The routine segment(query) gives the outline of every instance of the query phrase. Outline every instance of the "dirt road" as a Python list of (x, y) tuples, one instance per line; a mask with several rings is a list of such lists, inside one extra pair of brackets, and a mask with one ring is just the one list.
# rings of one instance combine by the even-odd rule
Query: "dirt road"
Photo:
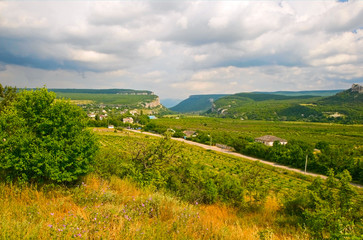
[[(172, 138), (173, 140), (183, 142), (188, 144), (215, 151), (224, 153), (238, 157), (239, 157), (247, 159), (254, 161), (258, 161), (265, 164), (283, 169), (315, 177), (320, 177), (326, 180), (327, 176), (308, 172), (304, 172), (303, 170), (293, 168), (282, 165), (264, 160), (248, 156), (238, 153), (227, 150), (214, 146), (207, 145), (179, 138)], [(163, 137), (160, 135), (147, 132), (143, 132), (136, 130), (126, 129), (129, 131), (140, 133), (157, 137)], [(358, 184), (352, 183), (350, 183), (354, 186), (359, 187), (357, 188), (362, 188), (363, 186)]]

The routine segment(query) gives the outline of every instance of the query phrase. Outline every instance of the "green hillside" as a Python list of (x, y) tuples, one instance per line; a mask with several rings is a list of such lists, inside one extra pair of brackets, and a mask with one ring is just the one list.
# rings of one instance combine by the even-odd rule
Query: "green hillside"
[[(338, 118), (339, 115), (341, 119), (342, 118), (347, 119), (350, 121), (363, 123), (363, 94), (362, 87), (358, 85), (354, 85), (349, 89), (336, 94), (336, 95), (322, 99), (319, 102), (318, 100), (316, 109), (324, 113), (327, 117), (334, 118)], [(353, 88), (355, 86), (360, 87), (361, 90)]]
[(201, 112), (206, 111), (212, 107), (212, 102), (213, 102), (222, 97), (227, 96), (227, 94), (213, 94), (209, 95), (192, 95), (187, 99), (181, 102), (177, 105), (171, 108), (169, 108), (173, 111), (184, 113), (191, 112)]
[(115, 94), (134, 95), (153, 95), (153, 92), (145, 90), (122, 89), (49, 89), (49, 91), (52, 91), (58, 93), (80, 93), (99, 94)]
[(116, 105), (120, 105), (130, 107), (141, 107), (146, 105), (144, 104), (157, 100), (158, 96), (154, 95), (151, 91), (147, 91), (124, 89), (50, 89), (50, 91), (56, 92), (58, 98), (63, 98), (70, 99), (78, 104), (95, 104)]
[(206, 114), (213, 116), (260, 120), (288, 120), (293, 121), (297, 120), (308, 121), (331, 122), (354, 123), (363, 123), (363, 94), (360, 86), (358, 84), (356, 87), (338, 93), (333, 96), (323, 97), (308, 95), (283, 95), (267, 93), (240, 93), (223, 97), (214, 102), (214, 106), (208, 110)]
[(132, 95), (110, 94), (103, 94), (81, 93), (68, 93), (58, 92), (56, 93), (58, 98), (64, 98), (74, 100), (89, 100), (96, 104), (104, 104), (125, 105), (138, 105), (144, 102), (150, 102), (156, 99), (158, 97), (155, 95)]
[(282, 95), (291, 96), (301, 96), (305, 95), (316, 96), (332, 96), (344, 90), (313, 90), (311, 91), (285, 91), (267, 92), (260, 92), (262, 93), (266, 93)]
[[(307, 98), (321, 96), (331, 96), (343, 90), (315, 90), (311, 91), (288, 91), (266, 92), (238, 93), (233, 95), (225, 94), (201, 95), (192, 95), (187, 99), (181, 102), (177, 105), (169, 109), (174, 111), (183, 113), (194, 112), (201, 112), (209, 110), (212, 106), (210, 99), (212, 98), (215, 101), (223, 97), (234, 96), (230, 98), (238, 97), (233, 101), (238, 101), (239, 103), (243, 103), (240, 101), (251, 99), (255, 101), (270, 100), (284, 100), (291, 99), (291, 97), (298, 97)], [(243, 97), (248, 97), (244, 99)]]
[(325, 98), (320, 101), (319, 100), (319, 104), (324, 105), (339, 105), (341, 104), (350, 105), (354, 107), (358, 106), (363, 103), (363, 92), (359, 92), (359, 90), (356, 90), (352, 88), (349, 89), (341, 92), (340, 92), (333, 96)]
[[(288, 120), (287, 117), (295, 116), (292, 112), (296, 112), (294, 108), (299, 108), (297, 111), (299, 117), (301, 114), (298, 110), (302, 108), (306, 111), (306, 107), (300, 107), (300, 104), (308, 104), (317, 100), (321, 97), (307, 96), (289, 96), (273, 94), (257, 93), (239, 93), (218, 99), (215, 103), (214, 108), (209, 110), (206, 114), (224, 117), (241, 118), (245, 119), (264, 120)], [(280, 116), (279, 113), (283, 113), (287, 116), (283, 118), (284, 115)]]

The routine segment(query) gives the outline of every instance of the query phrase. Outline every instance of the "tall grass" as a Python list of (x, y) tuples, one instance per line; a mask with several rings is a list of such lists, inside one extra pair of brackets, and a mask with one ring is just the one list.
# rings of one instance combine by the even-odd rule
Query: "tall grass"
[(112, 177), (108, 180), (104, 180), (95, 175), (90, 175), (78, 186), (70, 188), (64, 187), (56, 187), (18, 186), (2, 183), (0, 185), (0, 239), (307, 239), (306, 235), (295, 230), (287, 229), (275, 223), (275, 219), (279, 213), (279, 204), (275, 198), (269, 198), (266, 202), (263, 211), (249, 213), (239, 212), (235, 209), (220, 204), (202, 205), (197, 203), (189, 204), (161, 192), (153, 192), (147, 189), (139, 189), (130, 181)]

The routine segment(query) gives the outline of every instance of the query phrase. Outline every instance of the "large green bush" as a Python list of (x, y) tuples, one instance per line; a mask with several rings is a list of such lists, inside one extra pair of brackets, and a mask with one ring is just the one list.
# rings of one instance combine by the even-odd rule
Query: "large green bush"
[(87, 119), (84, 112), (78, 107), (68, 101), (55, 99), (56, 97), (55, 93), (49, 92), (44, 88), (33, 91), (23, 91), (17, 94), (16, 98), (7, 106), (3, 108), (0, 114), (0, 177), (9, 180), (40, 182), (71, 182), (76, 180), (81, 176), (86, 174), (91, 171), (91, 166), (97, 147), (95, 136), (89, 131), (85, 129)]

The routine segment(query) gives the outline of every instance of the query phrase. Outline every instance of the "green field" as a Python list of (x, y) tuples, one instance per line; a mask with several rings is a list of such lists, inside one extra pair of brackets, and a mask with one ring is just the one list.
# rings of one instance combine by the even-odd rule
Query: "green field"
[[(311, 182), (313, 178), (308, 176), (258, 163), (253, 161), (232, 156), (222, 153), (211, 151), (195, 146), (175, 141), (174, 143), (177, 147), (180, 160), (184, 162), (190, 162), (190, 166), (194, 169), (199, 177), (207, 175), (212, 179), (216, 179), (218, 175), (228, 175), (237, 179), (242, 175), (246, 175), (252, 172), (258, 173), (264, 185), (268, 186), (269, 190), (275, 193), (286, 194), (297, 191), (307, 186)], [(134, 133), (122, 133), (104, 132), (99, 134), (101, 142), (103, 146), (102, 152), (106, 155), (100, 154), (100, 157), (113, 155), (118, 156), (123, 159), (123, 163), (119, 163), (114, 166), (114, 170), (127, 166), (127, 162), (133, 154), (133, 151), (144, 144), (151, 145), (156, 141), (160, 140), (160, 138)], [(200, 199), (195, 199), (184, 199), (192, 202)], [(120, 172), (122, 177), (126, 177), (122, 174), (129, 174), (125, 172)], [(99, 159), (98, 162), (103, 162), (105, 159)], [(183, 194), (180, 194), (179, 197), (187, 197)]]
[(293, 122), (269, 121), (258, 121), (222, 118), (202, 117), (182, 117), (178, 119), (172, 118), (160, 118), (152, 121), (156, 124), (168, 128), (197, 131), (198, 130), (205, 131), (215, 137), (215, 142), (221, 141), (218, 136), (239, 136), (255, 138), (265, 135), (274, 135), (289, 140), (300, 140), (305, 142), (309, 142), (314, 144), (320, 141), (325, 141), (332, 144), (344, 145), (361, 146), (363, 145), (363, 125), (347, 125), (328, 123)]
[[(299, 169), (304, 170), (305, 166), (306, 158), (309, 158), (308, 171), (326, 175), (329, 169), (333, 169), (336, 173), (341, 173), (345, 170), (349, 171), (355, 182), (363, 184), (363, 125), (350, 125), (319, 123), (297, 122), (250, 121), (244, 120), (203, 117), (180, 117), (179, 119), (173, 118), (163, 118), (151, 121), (145, 128), (145, 130), (162, 133), (171, 128), (175, 131), (175, 136), (184, 137), (183, 130), (195, 131), (195, 137), (189, 137), (190, 140), (206, 144), (224, 144), (233, 147), (238, 152), (246, 155), (255, 157)], [(282, 146), (278, 144), (272, 147), (268, 147), (260, 143), (255, 142), (254, 139), (266, 135), (271, 135), (286, 139), (288, 143)]]
[[(288, 227), (295, 228), (302, 224), (306, 224), (313, 235), (312, 239), (321, 239), (332, 234), (341, 238), (348, 234), (360, 234), (361, 229), (358, 219), (361, 219), (362, 211), (360, 204), (362, 193), (360, 189), (353, 190), (351, 186), (347, 183), (349, 174), (340, 176), (340, 184), (332, 178), (326, 182), (329, 186), (325, 185), (323, 181), (314, 179), (312, 177), (276, 168), (248, 160), (210, 151), (178, 142), (125, 131), (99, 133), (101, 143), (103, 147), (96, 161), (97, 173), (106, 178), (113, 175), (123, 178), (132, 179), (142, 186), (146, 186), (167, 192), (187, 202), (196, 204), (200, 203), (209, 204), (221, 203), (226, 206), (235, 208), (242, 217), (252, 212), (259, 212), (263, 214), (266, 209), (267, 199), (276, 199), (285, 211), (275, 212), (274, 223), (270, 225), (274, 232), (286, 232)], [(327, 220), (331, 219), (338, 219), (345, 215), (351, 217), (352, 230), (343, 230), (342, 225), (334, 225), (341, 220)], [(349, 198), (350, 210), (344, 206), (344, 197)], [(317, 222), (328, 221), (329, 222), (316, 227)], [(341, 213), (333, 212), (341, 205)], [(322, 213), (329, 213), (329, 215), (322, 215)]]
[(71, 93), (57, 92), (57, 97), (60, 98), (64, 98), (74, 100), (90, 100), (94, 102), (96, 104), (118, 105), (137, 106), (143, 103), (147, 102), (151, 102), (157, 98), (157, 96), (155, 95), (132, 95), (112, 94), (108, 94), (86, 93)]

